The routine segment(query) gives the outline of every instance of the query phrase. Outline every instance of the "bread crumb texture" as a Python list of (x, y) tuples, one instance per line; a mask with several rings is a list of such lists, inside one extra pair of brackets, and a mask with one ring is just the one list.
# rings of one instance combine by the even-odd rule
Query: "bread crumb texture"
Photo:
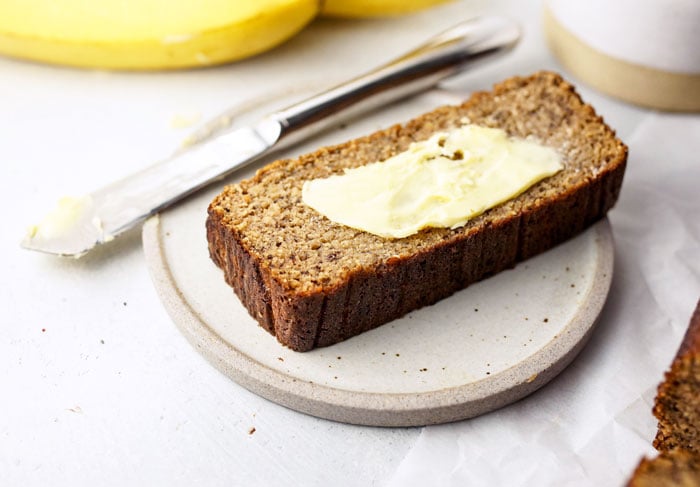
[[(472, 283), (538, 253), (570, 237), (603, 216), (618, 197), (628, 150), (590, 106), (582, 102), (572, 86), (555, 73), (541, 72), (528, 77), (511, 78), (495, 86), (493, 91), (476, 93), (462, 105), (442, 107), (406, 123), (293, 159), (279, 160), (259, 170), (253, 178), (228, 186), (210, 203), (207, 226), (210, 254), (253, 317), (285, 344), (298, 351), (331, 344), (436, 301)], [(407, 149), (412, 142), (428, 139), (435, 132), (456, 128), (464, 121), (505, 130), (511, 136), (533, 139), (562, 153), (563, 171), (536, 184), (520, 196), (483, 213), (458, 229), (432, 228), (402, 239), (387, 239), (332, 222), (301, 202), (301, 188), (305, 181), (341, 173), (346, 169), (384, 160)], [(384, 311), (373, 309), (379, 306), (390, 309)]]
[(643, 458), (628, 483), (628, 487), (700, 486), (700, 300), (691, 318), (688, 328), (674, 360), (663, 381), (658, 387), (653, 412), (658, 421), (657, 434), (652, 445), (661, 453), (654, 459)]
[(693, 314), (687, 330), (676, 357), (671, 366), (670, 370), (666, 372), (664, 381), (659, 385), (653, 412), (659, 423), (654, 445), (660, 451), (672, 450), (678, 448), (700, 455), (700, 300)]
[(642, 459), (629, 482), (627, 487), (700, 487), (700, 457), (684, 450), (674, 450), (662, 453), (654, 459)]
[(686, 354), (675, 360), (663, 383), (659, 387), (654, 409), (654, 413), (659, 421), (658, 431), (653, 445), (660, 450), (668, 450), (680, 448), (700, 454), (700, 354)]

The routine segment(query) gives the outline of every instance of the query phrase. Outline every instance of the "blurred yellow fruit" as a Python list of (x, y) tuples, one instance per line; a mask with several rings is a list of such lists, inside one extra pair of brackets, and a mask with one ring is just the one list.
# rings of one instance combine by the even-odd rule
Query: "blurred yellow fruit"
[(365, 17), (397, 15), (409, 13), (428, 8), (440, 4), (448, 2), (453, 0), (326, 0), (322, 8), (322, 15), (326, 16), (341, 17)]
[(44, 62), (84, 67), (144, 70), (182, 68), (215, 65), (251, 56), (272, 48), (294, 35), (316, 16), (320, 7), (319, 0), (198, 0), (0, 0), (0, 54)]

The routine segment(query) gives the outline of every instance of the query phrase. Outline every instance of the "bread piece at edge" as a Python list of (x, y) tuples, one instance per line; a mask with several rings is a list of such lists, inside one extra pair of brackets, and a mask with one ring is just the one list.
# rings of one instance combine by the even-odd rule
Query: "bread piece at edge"
[(635, 470), (627, 485), (629, 487), (700, 487), (700, 456), (684, 450), (678, 449), (670, 451), (665, 451), (653, 459), (643, 458)]
[(664, 381), (659, 384), (653, 410), (654, 416), (659, 420), (657, 432), (653, 445), (661, 453), (653, 459), (643, 458), (638, 465), (628, 483), (628, 487), (700, 486), (700, 420), (700, 299), (694, 311), (683, 339), (671, 367), (665, 374)]
[(653, 444), (660, 451), (667, 451), (679, 448), (687, 450), (700, 456), (700, 300), (696, 306), (676, 356), (670, 368), (665, 375), (664, 381), (659, 385), (653, 409), (654, 416), (659, 420), (658, 429)]
[[(250, 314), (283, 345), (299, 352), (333, 344), (390, 321), (420, 307), (434, 303), (475, 282), (509, 268), (523, 260), (540, 253), (577, 234), (605, 215), (618, 199), (628, 151), (590, 106), (583, 103), (573, 87), (555, 73), (541, 72), (526, 78), (515, 77), (496, 85), (491, 93), (476, 93), (460, 107), (438, 109), (406, 123), (333, 147), (325, 148), (291, 161), (278, 161), (258, 171), (254, 178), (228, 187), (210, 204), (206, 226), (211, 258), (224, 271), (226, 282), (230, 284)], [(293, 252), (284, 265), (274, 265), (275, 257), (255, 248), (258, 237), (247, 230), (253, 220), (262, 217), (255, 206), (256, 197), (266, 191), (263, 181), (284, 179), (291, 194), (297, 194), (303, 179), (296, 172), (320, 175), (343, 167), (352, 156), (364, 163), (374, 162), (366, 153), (381, 154), (384, 158), (405, 149), (412, 139), (423, 140), (433, 131), (458, 125), (463, 114), (473, 123), (504, 128), (513, 135), (526, 136), (529, 126), (545, 144), (551, 137), (567, 157), (584, 157), (580, 153), (593, 150), (595, 160), (583, 162), (595, 167), (584, 176), (548, 195), (541, 182), (514, 200), (484, 213), (460, 229), (430, 229), (398, 242), (358, 234), (356, 238), (387, 254), (373, 262), (350, 267), (345, 265), (330, 277), (330, 283), (303, 281), (282, 276), (285, 266), (299, 266)], [(309, 216), (308, 230), (323, 225), (332, 240), (318, 249), (318, 255), (335, 255), (326, 248), (350, 240), (332, 241), (333, 233), (347, 235), (349, 229), (317, 217), (300, 207), (294, 210)], [(274, 206), (302, 205), (298, 198), (288, 197), (285, 201), (273, 201)], [(308, 251), (309, 242), (293, 242), (301, 255)], [(285, 230), (273, 230), (262, 238), (283, 238)], [(567, 136), (578, 140), (577, 147), (566, 147)], [(373, 253), (364, 251), (360, 257), (371, 259)], [(590, 141), (576, 131), (590, 132)], [(240, 218), (232, 219), (230, 213), (240, 213)], [(385, 247), (398, 250), (394, 256)], [(323, 269), (326, 274), (330, 264), (325, 263)], [(232, 200), (237, 210), (231, 211)]]

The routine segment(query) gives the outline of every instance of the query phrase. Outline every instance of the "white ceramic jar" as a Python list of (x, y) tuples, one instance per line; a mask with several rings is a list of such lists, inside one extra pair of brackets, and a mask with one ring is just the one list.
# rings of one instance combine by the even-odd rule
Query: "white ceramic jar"
[(682, 111), (700, 111), (700, 0), (546, 0), (544, 10), (544, 28), (550, 47), (563, 66), (584, 82), (604, 92), (632, 103), (663, 110)]

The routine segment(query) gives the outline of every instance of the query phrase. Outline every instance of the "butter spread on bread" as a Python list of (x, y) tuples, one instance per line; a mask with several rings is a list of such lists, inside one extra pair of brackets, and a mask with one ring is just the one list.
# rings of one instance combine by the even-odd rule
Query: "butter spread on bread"
[(412, 143), (407, 150), (382, 161), (347, 169), (341, 174), (305, 182), (301, 190), (304, 203), (335, 222), (386, 238), (403, 238), (429, 227), (458, 228), (477, 215), (520, 194), (535, 183), (562, 170), (561, 158), (557, 151), (531, 140), (511, 137), (502, 129), (467, 124), (450, 131), (436, 133), (426, 140)]

